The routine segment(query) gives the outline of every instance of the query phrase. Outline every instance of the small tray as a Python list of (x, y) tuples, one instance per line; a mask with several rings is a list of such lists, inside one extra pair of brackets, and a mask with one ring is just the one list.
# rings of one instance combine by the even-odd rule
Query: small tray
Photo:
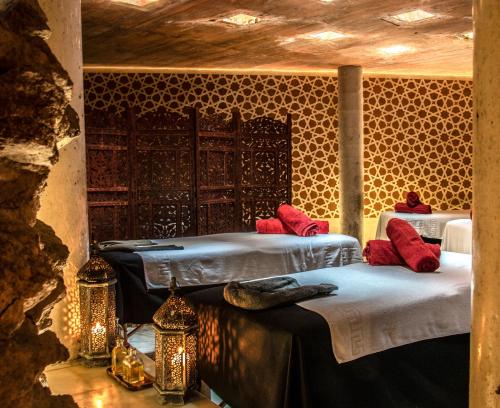
[(107, 374), (120, 384), (129, 390), (134, 391), (139, 391), (150, 387), (153, 385), (154, 379), (144, 372), (144, 381), (140, 383), (135, 384), (131, 384), (127, 382), (119, 375), (114, 374), (111, 367), (108, 367), (106, 370)]

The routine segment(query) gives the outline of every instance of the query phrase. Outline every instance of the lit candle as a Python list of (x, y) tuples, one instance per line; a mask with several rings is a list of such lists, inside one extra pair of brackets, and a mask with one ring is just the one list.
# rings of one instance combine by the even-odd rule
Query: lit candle
[(182, 346), (179, 346), (177, 352), (172, 359), (172, 377), (175, 381), (179, 381), (179, 386), (183, 387), (186, 382), (187, 372), (187, 368), (186, 363), (189, 362), (189, 356), (186, 356), (186, 352)]
[(105, 352), (106, 340), (106, 328), (98, 322), (92, 327), (91, 331), (92, 333), (92, 342), (91, 340), (92, 348), (97, 352)]

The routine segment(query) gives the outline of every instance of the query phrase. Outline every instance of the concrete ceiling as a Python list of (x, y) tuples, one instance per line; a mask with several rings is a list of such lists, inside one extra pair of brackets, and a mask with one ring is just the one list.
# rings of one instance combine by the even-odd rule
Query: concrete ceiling
[[(286, 71), (329, 71), (346, 64), (359, 64), (370, 73), (421, 75), (472, 76), (472, 41), (460, 38), (461, 34), (472, 30), (472, 0), (157, 0), (142, 7), (111, 0), (82, 0), (84, 65), (88, 68), (96, 67), (135, 68), (145, 67), (188, 70), (199, 69)], [(383, 18), (419, 8), (434, 14), (434, 18), (410, 24), (388, 22)], [(238, 13), (246, 13), (260, 18), (260, 22), (246, 26), (237, 26), (221, 22), (221, 18), (231, 16)], [(307, 34), (329, 31), (345, 33), (346, 37), (338, 40), (307, 39)], [(380, 48), (406, 46), (406, 52), (394, 55), (385, 54)]]

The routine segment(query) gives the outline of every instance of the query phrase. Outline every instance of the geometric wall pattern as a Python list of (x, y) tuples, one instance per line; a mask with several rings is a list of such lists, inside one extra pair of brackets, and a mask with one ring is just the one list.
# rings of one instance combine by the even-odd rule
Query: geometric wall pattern
[[(286, 75), (130, 73), (85, 73), (85, 103), (87, 108), (122, 110), (127, 106), (138, 108), (140, 113), (155, 110), (160, 106), (182, 113), (186, 107), (199, 106), (203, 114), (219, 113), (229, 115), (232, 109), (239, 108), (244, 121), (260, 116), (270, 116), (285, 121), (287, 112), (292, 113), (292, 129), (293, 203), (313, 217), (334, 218), (339, 217), (338, 117), (337, 113), (338, 97), (337, 78), (329, 76)], [(408, 189), (414, 189), (436, 209), (452, 209), (469, 208), (471, 200), (472, 100), (470, 81), (385, 78), (366, 78), (364, 82), (365, 164), (365, 217), (377, 217), (380, 211), (393, 207), (394, 203), (402, 198)]]
[(423, 201), (438, 209), (468, 209), (472, 200), (472, 85), (471, 81), (388, 78), (371, 78), (364, 81), (365, 171), (365, 216), (376, 217), (382, 209), (390, 208), (404, 196), (405, 191), (414, 190), (419, 192)]

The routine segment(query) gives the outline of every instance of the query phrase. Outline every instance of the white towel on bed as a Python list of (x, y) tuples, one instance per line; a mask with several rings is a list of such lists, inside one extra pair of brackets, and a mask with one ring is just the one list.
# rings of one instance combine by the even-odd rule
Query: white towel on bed
[(339, 268), (330, 268), (291, 275), (301, 284), (333, 283), (339, 287), (334, 296), (308, 300), (297, 304), (302, 307), (320, 314), (327, 322), (330, 329), (334, 354), (339, 363), (350, 361), (360, 357), (395, 347), (423, 340), (470, 332), (471, 312), (471, 255), (442, 251), (441, 266), (436, 273), (416, 273), (406, 268), (398, 266), (371, 266), (363, 263), (359, 263)]
[(327, 234), (310, 237), (302, 237), (286, 234), (259, 234), (251, 232), (248, 233), (228, 233), (152, 241), (162, 244), (182, 245), (185, 250), (154, 251), (136, 252), (143, 260), (146, 284), (148, 289), (169, 287), (171, 276), (175, 276), (180, 286), (214, 284), (228, 282), (232, 280), (244, 280), (261, 278), (334, 266), (348, 265), (354, 262), (362, 262), (360, 244), (355, 238), (339, 234)]

